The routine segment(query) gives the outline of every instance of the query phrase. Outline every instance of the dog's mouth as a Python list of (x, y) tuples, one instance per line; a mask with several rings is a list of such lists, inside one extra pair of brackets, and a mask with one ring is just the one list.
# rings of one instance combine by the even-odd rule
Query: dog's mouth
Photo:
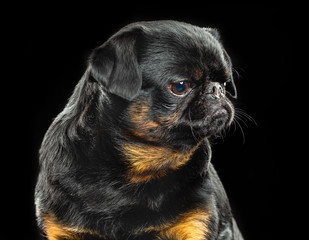
[(191, 128), (195, 137), (198, 136), (201, 138), (209, 137), (217, 134), (227, 127), (231, 125), (234, 117), (234, 109), (232, 103), (229, 101), (221, 101), (217, 103), (197, 109), (191, 110), (189, 109), (188, 117)]
[(204, 139), (214, 136), (218, 134), (232, 123), (234, 115), (234, 110), (232, 105), (225, 105), (221, 106), (217, 106), (206, 113), (203, 118), (196, 119), (189, 115), (191, 111), (189, 111), (186, 117), (181, 119), (180, 122), (168, 131), (168, 136), (171, 141), (173, 146), (177, 147), (182, 146), (180, 147), (188, 146), (188, 147), (196, 145)]
[(204, 132), (205, 130), (208, 138), (209, 137), (218, 133), (228, 126), (231, 121), (231, 117), (229, 112), (226, 108), (222, 107), (216, 111), (205, 120), (204, 128)]
[(210, 117), (211, 119), (211, 121), (222, 121), (222, 126), (223, 124), (225, 128), (226, 127), (230, 126), (234, 118), (234, 109), (232, 105), (228, 100), (227, 102), (215, 111), (214, 112)]

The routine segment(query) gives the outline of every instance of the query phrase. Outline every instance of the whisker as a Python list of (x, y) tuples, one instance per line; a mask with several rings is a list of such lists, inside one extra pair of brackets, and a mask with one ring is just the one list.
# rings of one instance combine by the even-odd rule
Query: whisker
[(241, 79), (242, 78), (242, 74), (241, 76), (240, 72), (245, 73), (246, 73), (246, 70), (240, 67), (237, 67), (237, 70), (234, 66), (232, 69), (234, 79), (237, 78), (237, 79)]
[(242, 143), (245, 144), (245, 136), (244, 131), (241, 125), (236, 118), (235, 121), (236, 124), (240, 129), (243, 141)]
[(248, 128), (247, 122), (239, 115), (236, 116), (235, 114), (235, 117), (238, 121), (243, 123), (246, 128)]
[(254, 120), (255, 119), (243, 110), (239, 108), (235, 108), (235, 113), (240, 117), (242, 116), (246, 119), (253, 123), (257, 126), (258, 126), (257, 122)]
[(189, 108), (188, 117), (189, 117), (190, 125), (190, 129), (193, 137), (196, 142), (198, 142), (198, 140), (194, 133), (192, 125), (194, 124), (192, 124), (191, 113), (191, 108)]
[(235, 112), (233, 124), (234, 126), (234, 133), (236, 130), (238, 126), (239, 128), (242, 136), (243, 142), (244, 145), (245, 141), (245, 134), (244, 127), (247, 128), (249, 127), (249, 123), (253, 123), (256, 126), (258, 126), (257, 122), (254, 120), (255, 119), (243, 110), (239, 108), (235, 108)]
[(234, 68), (232, 68), (232, 72), (235, 73), (235, 74), (238, 80), (240, 77), (240, 75), (238, 71)]

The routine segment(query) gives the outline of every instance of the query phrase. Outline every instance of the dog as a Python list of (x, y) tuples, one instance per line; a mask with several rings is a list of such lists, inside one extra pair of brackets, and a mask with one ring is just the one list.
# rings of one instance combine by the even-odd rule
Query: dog
[(223, 47), (217, 30), (212, 28), (203, 28), (176, 21), (153, 21), (134, 23), (126, 26), (112, 36), (102, 45), (93, 50), (90, 56), (86, 70), (64, 109), (54, 120), (45, 135), (39, 153), (40, 170), (35, 191), (36, 212), (38, 225), (48, 240), (133, 240), (152, 239), (169, 240), (200, 239), (239, 240), (243, 238), (233, 217), (227, 196), (219, 178), (211, 162), (211, 151), (209, 138), (216, 136), (232, 123), (234, 115), (233, 99), (237, 94), (233, 78), (231, 59)]

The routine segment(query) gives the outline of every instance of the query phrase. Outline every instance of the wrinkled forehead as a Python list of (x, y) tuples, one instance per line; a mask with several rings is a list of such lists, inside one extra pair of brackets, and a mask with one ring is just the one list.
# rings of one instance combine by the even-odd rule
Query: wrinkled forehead
[(192, 28), (164, 29), (154, 31), (146, 37), (141, 54), (141, 59), (140, 64), (143, 75), (146, 79), (158, 81), (159, 84), (165, 84), (168, 82), (187, 79), (194, 80), (198, 80), (206, 74), (216, 74), (216, 72), (225, 71), (229, 68), (229, 64), (224, 55), (224, 51), (219, 41), (207, 31), (202, 28), (196, 27)]

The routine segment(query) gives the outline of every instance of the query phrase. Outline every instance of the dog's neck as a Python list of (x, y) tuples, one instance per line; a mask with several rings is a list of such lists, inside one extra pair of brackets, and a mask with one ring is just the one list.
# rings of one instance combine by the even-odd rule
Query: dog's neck
[(133, 183), (145, 182), (162, 177), (168, 174), (169, 172), (177, 170), (183, 166), (188, 163), (199, 146), (200, 145), (196, 145), (195, 147), (188, 151), (178, 149), (174, 149), (168, 146), (158, 146), (141, 143), (127, 143), (122, 145), (121, 150), (125, 159), (128, 163), (129, 167), (127, 175), (128, 180)]

